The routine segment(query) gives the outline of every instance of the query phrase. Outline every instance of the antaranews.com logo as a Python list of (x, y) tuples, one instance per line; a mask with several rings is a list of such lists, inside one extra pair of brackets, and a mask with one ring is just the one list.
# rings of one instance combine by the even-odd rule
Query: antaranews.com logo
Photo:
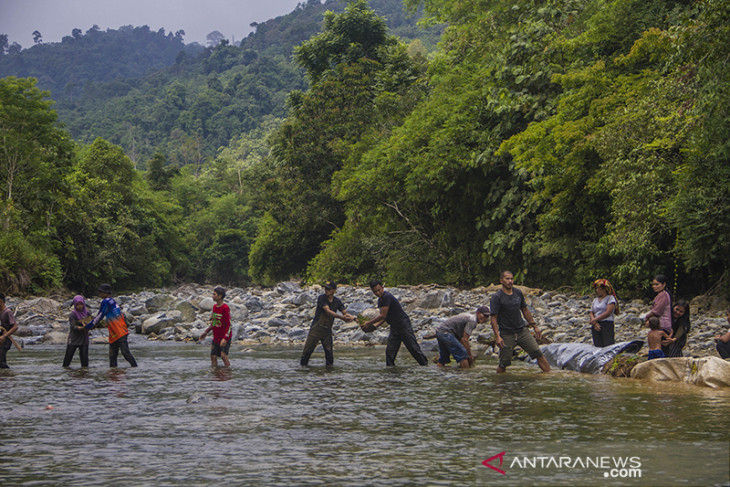
[[(641, 464), (641, 458), (637, 456), (625, 457), (604, 456), (598, 457), (581, 457), (545, 455), (539, 456), (515, 456), (506, 468), (511, 470), (516, 469), (524, 470), (529, 469), (545, 470), (552, 469), (580, 469), (597, 471), (602, 478), (641, 478), (642, 474)], [(483, 461), (482, 465), (502, 475), (506, 475), (506, 471), (502, 469), (506, 452), (503, 451)], [(492, 463), (499, 462), (497, 467)]]
[[(477, 483), (481, 485), (532, 486), (573, 486), (577, 485), (596, 486), (633, 486), (728, 485), (730, 468), (730, 442), (668, 442), (655, 445), (641, 442), (626, 442), (606, 444), (591, 442), (563, 442), (558, 441), (549, 443), (511, 442), (485, 444), (481, 452), (489, 452), (480, 458), (477, 473)], [(681, 455), (672, 454), (680, 451)]]

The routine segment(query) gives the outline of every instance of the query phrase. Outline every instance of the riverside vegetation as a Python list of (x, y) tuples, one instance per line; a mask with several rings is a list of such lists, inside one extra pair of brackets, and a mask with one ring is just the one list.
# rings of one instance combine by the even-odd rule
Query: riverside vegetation
[[(405, 0), (408, 10), (420, 9), (425, 23), (446, 26), (437, 46), (405, 23), (392, 28), (363, 0), (321, 3), (309, 0), (289, 15), (263, 24), (238, 46), (226, 41), (198, 49), (183, 49), (172, 64), (140, 78), (94, 81), (80, 90), (81, 79), (50, 93), (38, 88), (44, 78), (13, 77), (4, 63), (26, 52), (3, 43), (0, 86), (0, 228), (0, 287), (9, 294), (36, 293), (62, 287), (89, 294), (101, 282), (111, 282), (118, 289), (157, 288), (175, 282), (219, 282), (235, 286), (270, 285), (296, 277), (308, 281), (366, 282), (375, 276), (397, 286), (432, 282), (466, 289), (482, 285), (506, 266), (521, 283), (555, 289), (604, 277), (631, 296), (643, 296), (648, 278), (660, 272), (672, 277), (674, 295), (689, 297), (730, 287), (730, 79), (725, 63), (730, 53), (730, 0), (508, 0)], [(58, 49), (91, 49), (115, 33), (94, 30), (69, 36)], [(183, 36), (139, 30), (148, 42), (180, 46)], [(396, 19), (400, 1), (372, 0), (372, 5)], [(28, 48), (26, 59), (34, 52), (53, 53), (54, 45)]]

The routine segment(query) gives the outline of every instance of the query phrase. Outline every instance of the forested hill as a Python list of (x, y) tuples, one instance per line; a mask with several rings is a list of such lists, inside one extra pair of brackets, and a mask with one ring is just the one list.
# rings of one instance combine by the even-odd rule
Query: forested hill
[(131, 79), (143, 77), (151, 70), (156, 70), (172, 65), (181, 51), (193, 55), (201, 51), (202, 47), (196, 44), (186, 46), (183, 41), (184, 32), (165, 33), (164, 29), (154, 32), (146, 26), (136, 27), (128, 26), (102, 31), (96, 25), (84, 32), (76, 28), (59, 43), (39, 43), (25, 50), (14, 49), (0, 53), (0, 76), (35, 77), (38, 81), (38, 86), (51, 92), (54, 99), (61, 100), (78, 98), (83, 92), (88, 83), (108, 82), (118, 79)]
[[(334, 3), (309, 2), (261, 27), (239, 47), (224, 43), (195, 55), (177, 55), (173, 65), (138, 79), (87, 84), (82, 96), (59, 103), (59, 113), (76, 140), (56, 124), (56, 113), (32, 79), (0, 78), (0, 249), (0, 290), (42, 289), (60, 285), (91, 291), (102, 281), (127, 289), (179, 281), (270, 284), (289, 277), (355, 283), (383, 277), (388, 286), (432, 282), (468, 287), (495, 282), (500, 269), (511, 269), (518, 284), (548, 288), (571, 286), (587, 290), (596, 278), (609, 278), (621, 299), (651, 294), (649, 283), (656, 274), (666, 274), (674, 298), (692, 297), (708, 290), (730, 291), (730, 39), (730, 0), (404, 0), (408, 8), (423, 8), (428, 21), (447, 26), (434, 53), (419, 39), (404, 42), (366, 0), (351, 0), (343, 10), (321, 14)], [(288, 48), (268, 42), (289, 37)]]
[[(304, 71), (291, 60), (293, 48), (320, 31), (324, 11), (342, 12), (347, 2), (338, 0), (311, 0), (302, 3), (291, 13), (256, 25), (256, 29), (236, 47), (225, 40), (213, 47), (183, 44), (184, 33), (151, 32), (148, 27), (123, 27), (118, 30), (89, 29), (84, 35), (78, 28), (60, 43), (38, 45), (0, 57), (0, 75), (36, 76), (39, 88), (50, 90), (61, 120), (76, 141), (91, 142), (98, 136), (120, 145), (139, 167), (143, 168), (155, 152), (161, 152), (173, 165), (200, 164), (230, 142), (231, 138), (258, 127), (265, 116), (284, 117), (286, 96), (293, 90), (306, 88)], [(388, 21), (389, 29), (407, 42), (421, 36), (423, 44), (434, 48), (441, 28), (419, 29), (415, 26), (418, 17), (405, 14), (401, 0), (373, 0), (370, 6)]]

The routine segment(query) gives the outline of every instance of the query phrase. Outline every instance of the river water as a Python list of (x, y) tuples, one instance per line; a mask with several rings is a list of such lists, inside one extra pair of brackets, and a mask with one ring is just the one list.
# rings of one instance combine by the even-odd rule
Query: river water
[(728, 441), (730, 428), (730, 392), (681, 384), (655, 383), (562, 371), (539, 375), (537, 367), (517, 362), (507, 374), (496, 376), (494, 362), (481, 358), (476, 368), (465, 371), (418, 366), (403, 348), (395, 368), (385, 368), (384, 349), (335, 349), (335, 369), (324, 369), (321, 351), (315, 352), (309, 369), (298, 366), (299, 349), (256, 348), (247, 352), (233, 346), (231, 369), (211, 369), (206, 345), (146, 342), (134, 340), (130, 348), (141, 366), (131, 370), (120, 356), (121, 369), (107, 369), (106, 346), (92, 345), (90, 369), (80, 370), (76, 356), (70, 370), (61, 368), (63, 348), (40, 345), (9, 353), (10, 371), (0, 371), (0, 483), (4, 485), (248, 485), (252, 486), (473, 485), (481, 483), (481, 462), (494, 452), (489, 449), (494, 439), (517, 442), (642, 443)]

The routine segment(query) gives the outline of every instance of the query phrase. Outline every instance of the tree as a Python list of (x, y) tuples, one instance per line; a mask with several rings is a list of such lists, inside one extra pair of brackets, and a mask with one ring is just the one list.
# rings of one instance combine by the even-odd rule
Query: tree
[(69, 196), (64, 180), (73, 160), (73, 144), (66, 133), (56, 126), (56, 113), (50, 108), (53, 102), (47, 99), (48, 93), (37, 89), (35, 79), (9, 77), (0, 79), (0, 183), (5, 188), (0, 203), (2, 218), (0, 230), (0, 246), (3, 250), (0, 260), (0, 287), (17, 292), (43, 289), (61, 285), (61, 268), (57, 257), (53, 254), (60, 207)]
[(295, 49), (295, 59), (306, 70), (311, 82), (316, 83), (325, 72), (333, 69), (340, 63), (346, 64), (355, 62), (361, 59), (381, 60), (381, 50), (386, 44), (394, 42), (394, 38), (387, 36), (387, 29), (385, 21), (369, 8), (366, 0), (351, 0), (342, 15), (329, 11), (325, 12), (323, 31)]
[(42, 44), (42, 34), (37, 30), (36, 30), (32, 33), (33, 37), (34, 44)]
[(219, 45), (226, 37), (220, 32), (216, 30), (209, 33), (206, 37), (207, 42), (209, 47), (213, 48)]

